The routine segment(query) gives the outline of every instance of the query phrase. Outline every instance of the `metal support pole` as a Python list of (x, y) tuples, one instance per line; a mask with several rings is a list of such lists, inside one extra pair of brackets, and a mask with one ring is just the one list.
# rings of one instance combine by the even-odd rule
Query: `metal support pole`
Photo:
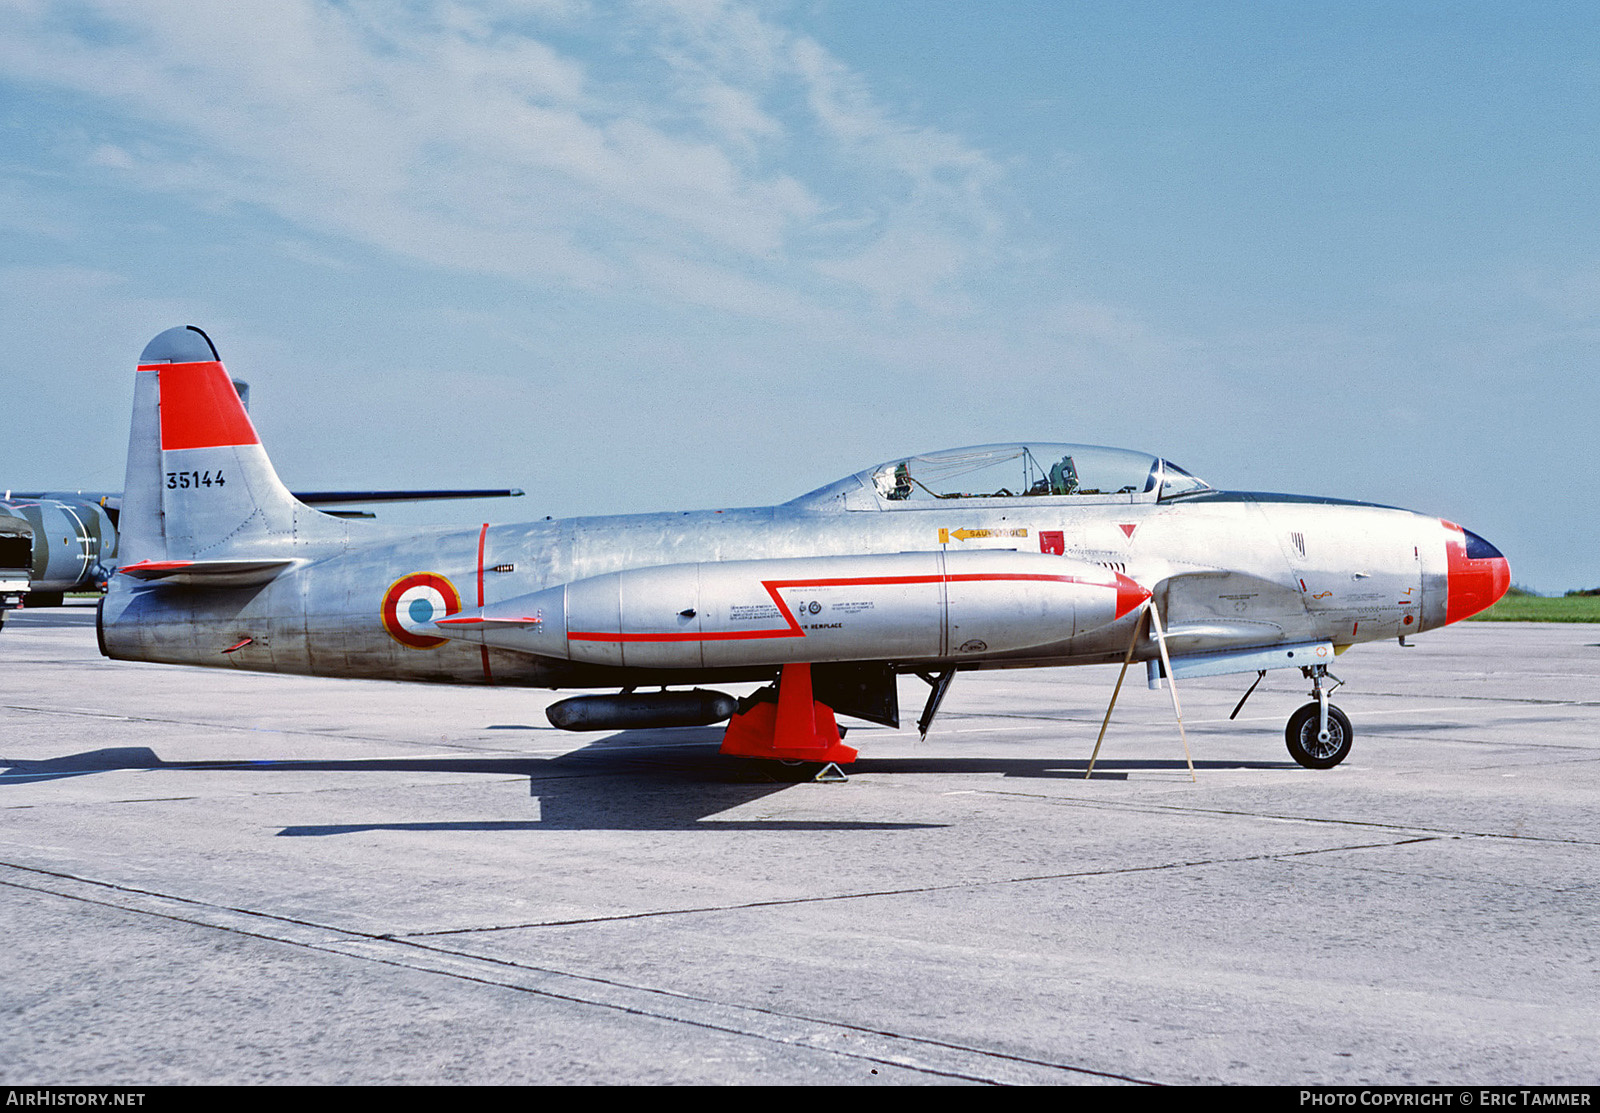
[(1085, 780), (1090, 778), (1116, 702), (1134, 651), (1144, 631), (1148, 618), (1149, 602), (1137, 621), (1124, 658), (1117, 682), (1095, 744), (1094, 750), (1085, 773)]
[(1196, 781), (1192, 760), (1189, 749), (1176, 687), (1174, 672), (1172, 668), (1165, 639), (1165, 632), (1153, 599), (1149, 602), (1149, 609), (1160, 654), (1166, 674), (1175, 715), (1183, 747), (1191, 781)]

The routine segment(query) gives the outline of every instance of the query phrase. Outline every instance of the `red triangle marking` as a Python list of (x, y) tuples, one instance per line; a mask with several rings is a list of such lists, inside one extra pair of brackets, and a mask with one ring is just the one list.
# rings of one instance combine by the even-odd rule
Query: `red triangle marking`
[(1128, 539), (1131, 539), (1138, 525), (1137, 523), (1118, 523), (1119, 527), (1124, 533)]

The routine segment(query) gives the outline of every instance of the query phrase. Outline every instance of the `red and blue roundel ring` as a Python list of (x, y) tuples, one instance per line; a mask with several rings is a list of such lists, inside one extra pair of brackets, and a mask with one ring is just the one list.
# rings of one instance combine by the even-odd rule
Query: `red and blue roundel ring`
[(401, 644), (414, 649), (429, 649), (444, 644), (448, 639), (425, 632), (433, 621), (462, 610), (459, 592), (447, 578), (431, 572), (418, 572), (403, 577), (392, 583), (384, 595), (380, 612), (383, 625), (388, 634)]

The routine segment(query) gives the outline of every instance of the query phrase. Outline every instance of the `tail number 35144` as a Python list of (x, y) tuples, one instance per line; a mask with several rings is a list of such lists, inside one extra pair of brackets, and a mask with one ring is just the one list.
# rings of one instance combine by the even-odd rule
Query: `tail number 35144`
[(226, 482), (223, 471), (219, 469), (214, 472), (209, 470), (203, 471), (166, 472), (166, 489), (179, 489), (224, 486)]

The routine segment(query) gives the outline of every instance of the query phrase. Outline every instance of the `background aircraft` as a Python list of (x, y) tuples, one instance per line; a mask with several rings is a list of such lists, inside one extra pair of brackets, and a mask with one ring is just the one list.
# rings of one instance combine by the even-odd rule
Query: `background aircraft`
[(114, 496), (83, 493), (7, 493), (0, 500), (0, 595), (0, 620), (5, 610), (26, 601), (29, 605), (59, 605), (65, 592), (99, 590), (105, 583), (117, 546), (116, 521), (117, 508)]
[[(1509, 587), (1509, 567), (1494, 546), (1451, 522), (1392, 508), (1328, 499), (1220, 491), (1161, 458), (1125, 450), (1057, 443), (991, 445), (892, 459), (778, 506), (576, 519), (425, 533), (333, 518), (298, 501), (279, 481), (208, 337), (192, 325), (157, 335), (139, 359), (121, 524), (122, 565), (99, 609), (101, 651), (114, 658), (286, 672), (454, 683), (620, 689), (620, 694), (569, 698), (551, 708), (552, 723), (584, 730), (729, 721), (723, 752), (790, 761), (850, 762), (834, 712), (899, 726), (897, 676), (914, 673), (932, 689), (918, 725), (925, 733), (958, 670), (1145, 661), (1154, 678), (1300, 667), (1316, 698), (1290, 717), (1285, 741), (1301, 765), (1328, 768), (1350, 752), (1351, 724), (1327, 699), (1327, 664), (1350, 645), (1432, 630), (1488, 607)], [(771, 682), (749, 698), (669, 686), (739, 681)]]

